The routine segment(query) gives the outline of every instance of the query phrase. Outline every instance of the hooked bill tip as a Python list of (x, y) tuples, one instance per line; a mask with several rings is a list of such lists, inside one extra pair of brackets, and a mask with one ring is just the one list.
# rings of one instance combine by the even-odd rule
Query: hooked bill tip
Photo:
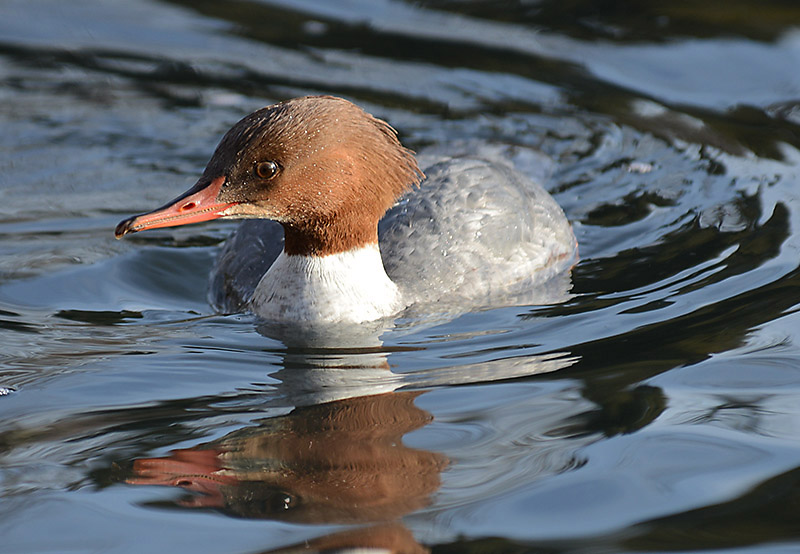
[(114, 232), (115, 238), (119, 240), (127, 234), (132, 233), (137, 231), (133, 227), (132, 223), (135, 218), (129, 218), (120, 222), (116, 227)]

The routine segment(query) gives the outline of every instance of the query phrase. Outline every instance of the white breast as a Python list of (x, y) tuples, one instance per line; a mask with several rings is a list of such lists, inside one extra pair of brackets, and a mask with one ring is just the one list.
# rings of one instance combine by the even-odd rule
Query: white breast
[(397, 313), (405, 307), (396, 286), (385, 273), (378, 245), (369, 245), (352, 251), (323, 256), (307, 256), (280, 254), (258, 284), (250, 301), (250, 308), (257, 316), (274, 321), (315, 322), (356, 322), (371, 321)]

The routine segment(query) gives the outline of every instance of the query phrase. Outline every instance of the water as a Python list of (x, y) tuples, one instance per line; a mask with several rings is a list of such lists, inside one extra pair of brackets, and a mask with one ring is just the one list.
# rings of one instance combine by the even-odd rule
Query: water
[[(409, 552), (645, 552), (686, 551), (787, 552), (800, 550), (796, 505), (800, 502), (800, 364), (798, 239), (800, 132), (800, 9), (788, 2), (662, 3), (528, 2), (392, 1), (160, 2), (11, 0), (0, 5), (0, 264), (0, 552), (263, 552), (300, 547), (380, 547)], [(263, 328), (249, 315), (216, 315), (208, 305), (205, 286), (216, 250), (234, 224), (222, 222), (155, 231), (115, 242), (112, 228), (122, 217), (160, 205), (192, 184), (222, 133), (245, 113), (283, 98), (310, 93), (343, 94), (391, 123), (413, 149), (470, 139), (501, 146), (531, 175), (530, 149), (542, 150), (557, 162), (548, 186), (565, 209), (580, 242), (581, 260), (572, 273), (574, 298), (562, 305), (492, 309), (425, 326), (408, 325), (361, 342), (302, 344)]]

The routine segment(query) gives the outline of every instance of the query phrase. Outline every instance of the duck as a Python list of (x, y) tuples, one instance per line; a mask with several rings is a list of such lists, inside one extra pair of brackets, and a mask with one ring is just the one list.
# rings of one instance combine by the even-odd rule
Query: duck
[(363, 323), (394, 317), (413, 310), (435, 312), (477, 309), (522, 302), (547, 303), (564, 300), (571, 270), (577, 259), (577, 242), (564, 212), (543, 186), (501, 159), (464, 150), (418, 156), (425, 161), (424, 172), (414, 152), (403, 146), (392, 126), (349, 101), (335, 96), (304, 96), (269, 105), (244, 117), (224, 135), (199, 179), (188, 191), (157, 209), (121, 220), (114, 232), (118, 239), (135, 232), (220, 219), (245, 219), (223, 246), (211, 275), (209, 296), (213, 305), (224, 312), (249, 311), (264, 320), (282, 323)]

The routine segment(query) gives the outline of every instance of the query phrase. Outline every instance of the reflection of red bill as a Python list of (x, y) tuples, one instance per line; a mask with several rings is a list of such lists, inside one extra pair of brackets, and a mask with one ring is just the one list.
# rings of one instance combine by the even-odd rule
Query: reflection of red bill
[(155, 485), (180, 487), (204, 495), (180, 501), (180, 504), (189, 507), (220, 507), (224, 505), (223, 497), (219, 486), (236, 483), (237, 479), (229, 474), (219, 463), (219, 452), (215, 450), (177, 450), (166, 458), (147, 458), (136, 460), (133, 467), (134, 478), (125, 479), (127, 483), (137, 485)]

